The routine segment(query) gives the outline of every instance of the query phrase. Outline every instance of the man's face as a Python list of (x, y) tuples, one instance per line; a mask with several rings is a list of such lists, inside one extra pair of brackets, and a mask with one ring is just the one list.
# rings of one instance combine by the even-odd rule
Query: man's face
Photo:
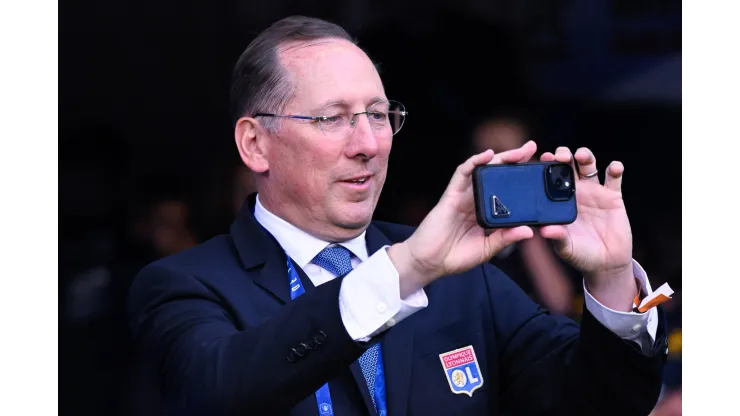
[[(385, 180), (392, 139), (391, 129), (379, 131), (372, 128), (365, 114), (356, 116), (356, 125), (349, 136), (331, 140), (316, 122), (283, 118), (280, 130), (267, 141), (269, 167), (266, 194), (269, 198), (266, 206), (299, 227), (324, 240), (339, 241), (359, 235), (370, 222)], [(284, 114), (313, 116), (328, 104), (335, 102), (351, 113), (365, 112), (368, 106), (387, 98), (379, 75), (369, 58), (356, 46), (347, 41), (329, 39), (314, 42), (287, 45), (279, 49), (280, 59), (295, 86), (295, 94), (284, 110)], [(362, 184), (352, 181), (360, 178), (366, 178)]]

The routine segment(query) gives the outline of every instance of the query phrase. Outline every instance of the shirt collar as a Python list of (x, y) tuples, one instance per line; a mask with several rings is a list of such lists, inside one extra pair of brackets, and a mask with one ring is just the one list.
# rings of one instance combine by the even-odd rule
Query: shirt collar
[[(258, 195), (257, 195), (254, 213), (255, 218), (269, 233), (273, 235), (280, 245), (294, 261), (299, 267), (304, 268), (325, 248), (333, 244), (315, 237), (282, 219), (268, 211), (261, 203)], [(368, 259), (368, 254), (365, 239), (366, 232), (364, 231), (360, 235), (352, 239), (342, 242), (335, 243), (346, 248), (363, 262)]]

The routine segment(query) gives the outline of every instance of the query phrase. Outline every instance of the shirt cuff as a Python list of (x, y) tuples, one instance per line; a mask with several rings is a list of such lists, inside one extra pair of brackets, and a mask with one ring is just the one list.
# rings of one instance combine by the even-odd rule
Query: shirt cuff
[(418, 290), (404, 299), (400, 298), (400, 289), (399, 274), (388, 257), (387, 250), (389, 246), (385, 246), (356, 267), (343, 280), (339, 295), (339, 303), (341, 318), (350, 337), (356, 341), (367, 341), (372, 337), (384, 331), (420, 310), (428, 306), (428, 299), (423, 289)]
[[(628, 312), (615, 311), (603, 305), (590, 294), (587, 289), (584, 280), (583, 284), (585, 296), (585, 303), (588, 310), (600, 323), (620, 337), (638, 343), (643, 350), (652, 346), (656, 336), (658, 324), (658, 314), (655, 307), (644, 313)], [(632, 260), (634, 276), (639, 282), (642, 287), (643, 292), (647, 297), (652, 293), (652, 289), (646, 273), (636, 260)]]

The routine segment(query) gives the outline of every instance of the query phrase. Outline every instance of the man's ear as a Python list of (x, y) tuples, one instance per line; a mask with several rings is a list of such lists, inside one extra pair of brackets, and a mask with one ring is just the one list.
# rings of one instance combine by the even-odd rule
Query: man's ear
[(267, 160), (266, 133), (260, 124), (254, 118), (248, 117), (242, 117), (237, 122), (235, 128), (235, 141), (241, 158), (244, 164), (252, 171), (258, 173), (265, 173), (269, 168), (269, 164)]

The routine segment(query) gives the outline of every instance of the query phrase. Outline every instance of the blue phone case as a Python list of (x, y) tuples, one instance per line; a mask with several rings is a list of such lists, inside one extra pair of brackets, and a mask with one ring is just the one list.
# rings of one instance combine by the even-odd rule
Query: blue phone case
[[(574, 222), (577, 216), (577, 208), (575, 194), (575, 179), (573, 169), (567, 164), (555, 162), (545, 163), (532, 163), (487, 165), (479, 166), (473, 171), (473, 186), (475, 197), (476, 213), (478, 224), (484, 228), (504, 228), (525, 225), (539, 226), (557, 224), (568, 224)], [(557, 172), (557, 176), (553, 176), (553, 172)], [(560, 178), (559, 185), (555, 185)], [(565, 175), (570, 175), (568, 180)]]

